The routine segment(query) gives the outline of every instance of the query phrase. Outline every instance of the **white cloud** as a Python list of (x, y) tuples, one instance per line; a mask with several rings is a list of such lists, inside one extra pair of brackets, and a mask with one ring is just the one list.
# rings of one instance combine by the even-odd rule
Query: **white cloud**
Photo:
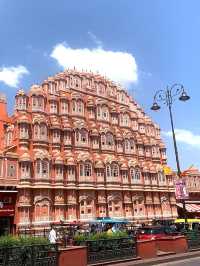
[(120, 83), (126, 86), (132, 83), (137, 82), (138, 78), (138, 70), (135, 58), (132, 54), (125, 52), (104, 50), (101, 46), (93, 49), (84, 48), (78, 49), (74, 49), (70, 47), (63, 43), (59, 43), (54, 47), (52, 52), (51, 52), (50, 56), (56, 60), (61, 67), (66, 68), (72, 68), (75, 66), (77, 70), (81, 71), (83, 69), (89, 71), (98, 72), (103, 75), (105, 75), (112, 80)]
[[(183, 143), (200, 148), (200, 135), (197, 135), (192, 132), (188, 130), (180, 129), (175, 129), (176, 140)], [(163, 132), (163, 135), (172, 137), (172, 132), (170, 131), (166, 132)]]
[(29, 71), (26, 69), (27, 68), (21, 65), (19, 65), (15, 67), (11, 66), (12, 67), (4, 67), (0, 68), (0, 81), (5, 83), (7, 85), (11, 87), (15, 87), (19, 86), (20, 79), (26, 74), (29, 74)]

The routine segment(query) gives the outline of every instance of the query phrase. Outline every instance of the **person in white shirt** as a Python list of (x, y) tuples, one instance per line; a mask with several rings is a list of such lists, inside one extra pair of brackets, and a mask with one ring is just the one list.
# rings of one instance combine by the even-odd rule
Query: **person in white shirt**
[(55, 228), (54, 230), (53, 225), (51, 225), (51, 230), (50, 230), (48, 238), (51, 244), (55, 244), (56, 243), (56, 239), (57, 239)]

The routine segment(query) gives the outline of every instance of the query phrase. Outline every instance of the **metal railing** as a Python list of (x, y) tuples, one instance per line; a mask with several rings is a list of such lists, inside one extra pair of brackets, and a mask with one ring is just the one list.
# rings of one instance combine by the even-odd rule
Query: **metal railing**
[(101, 262), (106, 262), (120, 260), (126, 259), (133, 258), (137, 256), (136, 247), (136, 240), (130, 237), (125, 238), (106, 239), (92, 240), (80, 241), (76, 244), (80, 245), (87, 246), (87, 252), (88, 264), (91, 264)]
[(17, 231), (17, 235), (20, 236), (28, 236), (39, 237), (43, 237), (48, 238), (49, 233), (50, 229), (44, 228), (40, 230), (30, 229), (21, 229)]
[(58, 250), (57, 245), (49, 244), (46, 245), (34, 245), (6, 247), (0, 247), (0, 266), (36, 266), (40, 265), (57, 266), (58, 264)]
[(187, 230), (183, 231), (183, 232), (187, 240), (188, 244), (188, 248), (191, 249), (200, 249), (200, 231), (196, 230)]

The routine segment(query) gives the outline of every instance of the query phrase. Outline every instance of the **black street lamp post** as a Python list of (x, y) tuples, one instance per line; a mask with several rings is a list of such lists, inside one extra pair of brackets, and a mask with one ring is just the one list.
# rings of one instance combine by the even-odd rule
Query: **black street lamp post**
[[(176, 161), (177, 169), (177, 174), (180, 179), (181, 177), (181, 173), (179, 159), (177, 146), (175, 133), (174, 129), (174, 125), (172, 113), (172, 105), (175, 99), (179, 96), (179, 100), (184, 102), (190, 99), (185, 90), (183, 85), (181, 84), (176, 84), (178, 83), (174, 84), (170, 87), (168, 87), (164, 90), (158, 90), (155, 95), (153, 104), (150, 110), (157, 111), (161, 108), (158, 104), (158, 102), (161, 102), (168, 106), (170, 117), (170, 118), (172, 133), (174, 148)], [(187, 221), (187, 217), (186, 212), (185, 201), (183, 198), (183, 209), (185, 221), (185, 224)]]

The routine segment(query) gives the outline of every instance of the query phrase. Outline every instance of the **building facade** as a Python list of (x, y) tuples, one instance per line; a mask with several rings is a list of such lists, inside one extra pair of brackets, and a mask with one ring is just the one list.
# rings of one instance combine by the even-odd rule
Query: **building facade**
[(173, 179), (170, 175), (164, 176), (163, 168), (166, 164), (166, 148), (161, 139), (159, 126), (152, 122), (137, 103), (119, 86), (97, 74), (78, 72), (74, 70), (69, 70), (46, 79), (41, 85), (33, 85), (26, 94), (22, 89), (16, 94), (14, 114), (8, 118), (5, 99), (1, 97), (0, 116), (1, 151), (0, 170), (0, 178), (2, 186), (17, 189), (17, 193), (14, 214), (14, 222), (18, 228), (48, 226), (51, 222), (66, 221), (84, 221), (91, 220), (97, 217), (108, 217), (126, 218), (132, 221), (149, 221), (155, 219), (171, 219), (176, 217), (177, 213)]

